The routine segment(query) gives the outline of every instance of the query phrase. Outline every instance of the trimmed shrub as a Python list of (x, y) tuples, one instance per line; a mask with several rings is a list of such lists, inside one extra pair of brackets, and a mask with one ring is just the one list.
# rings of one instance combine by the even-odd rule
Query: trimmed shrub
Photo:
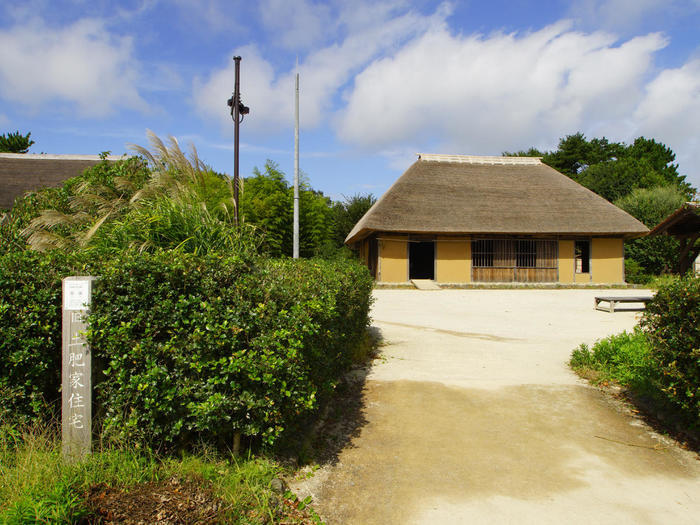
[(58, 401), (59, 397), (61, 346), (61, 279), (66, 276), (90, 273), (88, 265), (78, 256), (56, 252), (45, 254), (28, 251), (23, 251), (0, 256), (0, 391), (3, 401), (0, 405), (0, 417), (12, 422), (25, 423), (33, 419), (46, 419), (60, 408)]
[(700, 277), (687, 276), (660, 287), (655, 297), (648, 304), (641, 323), (652, 345), (652, 358), (658, 366), (660, 373), (659, 382), (663, 391), (669, 399), (688, 416), (695, 426), (700, 425)]
[(103, 380), (97, 387), (97, 398), (106, 435), (168, 449), (185, 447), (195, 441), (229, 445), (235, 432), (259, 437), (272, 444), (284, 429), (314, 410), (320, 397), (332, 389), (341, 372), (349, 366), (353, 347), (362, 341), (368, 321), (372, 282), (367, 270), (356, 263), (309, 261), (268, 261), (237, 256), (199, 256), (162, 252), (153, 254), (123, 255), (104, 267), (94, 297), (88, 336)]

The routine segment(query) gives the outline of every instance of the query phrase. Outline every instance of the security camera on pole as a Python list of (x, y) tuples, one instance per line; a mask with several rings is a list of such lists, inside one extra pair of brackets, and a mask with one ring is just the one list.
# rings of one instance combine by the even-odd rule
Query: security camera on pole
[(234, 201), (235, 209), (234, 222), (237, 227), (239, 224), (239, 126), (243, 119), (244, 115), (248, 114), (250, 110), (241, 102), (240, 95), (240, 66), (241, 56), (234, 56), (233, 59), (235, 63), (235, 82), (233, 96), (226, 101), (231, 110), (231, 115), (234, 122), (234, 179), (233, 183), (234, 189)]

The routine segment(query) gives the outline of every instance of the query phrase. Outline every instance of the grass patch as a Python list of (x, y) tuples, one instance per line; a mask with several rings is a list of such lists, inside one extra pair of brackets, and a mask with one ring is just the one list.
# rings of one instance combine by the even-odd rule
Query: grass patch
[(672, 274), (663, 274), (665, 275), (654, 276), (650, 276), (649, 281), (645, 283), (645, 287), (655, 290), (659, 290), (660, 288), (668, 286), (675, 283), (679, 281), (679, 276)]
[(653, 388), (652, 383), (656, 373), (651, 356), (651, 348), (645, 334), (637, 329), (630, 333), (626, 332), (608, 337), (597, 342), (590, 349), (587, 344), (582, 344), (573, 351), (569, 364), (578, 374), (596, 384), (607, 382), (614, 382), (639, 392), (647, 393)]
[(205, 522), (245, 524), (268, 523), (313, 523), (319, 521), (312, 509), (289, 493), (281, 494), (271, 488), (272, 480), (286, 473), (284, 468), (273, 459), (262, 457), (236, 458), (205, 450), (177, 458), (157, 456), (147, 451), (120, 447), (101, 449), (79, 463), (66, 465), (61, 456), (60, 439), (55, 428), (41, 428), (19, 431), (14, 427), (0, 424), (0, 524), (50, 523), (91, 523), (99, 521), (94, 505), (113, 506), (102, 510), (101, 515), (119, 516), (120, 507), (132, 514), (138, 512), (149, 523), (145, 502), (152, 491), (160, 513), (181, 512), (182, 502), (177, 501), (178, 496), (199, 498), (202, 502), (191, 511), (199, 513), (205, 506), (211, 518)]

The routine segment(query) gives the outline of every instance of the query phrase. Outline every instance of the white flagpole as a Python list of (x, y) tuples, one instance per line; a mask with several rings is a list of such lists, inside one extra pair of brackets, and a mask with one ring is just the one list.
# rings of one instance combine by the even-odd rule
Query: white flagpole
[(293, 258), (299, 258), (299, 72), (296, 76), (295, 103), (295, 161), (294, 184), (294, 200), (293, 223)]

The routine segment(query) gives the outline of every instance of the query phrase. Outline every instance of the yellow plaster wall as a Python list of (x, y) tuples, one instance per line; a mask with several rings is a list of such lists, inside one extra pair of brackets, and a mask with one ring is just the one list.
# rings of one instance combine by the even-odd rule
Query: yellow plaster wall
[(623, 240), (619, 238), (593, 238), (591, 246), (591, 269), (594, 283), (624, 283), (624, 255)]
[(576, 273), (575, 276), (575, 283), (590, 283), (591, 281), (591, 273)]
[(390, 240), (384, 239), (379, 241), (379, 281), (384, 282), (404, 282), (408, 281), (408, 262), (407, 241), (403, 239)]
[(559, 258), (558, 266), (559, 282), (564, 283), (574, 283), (574, 240), (559, 240), (558, 250)]
[(463, 283), (470, 282), (471, 278), (471, 243), (466, 239), (444, 238), (438, 238), (436, 245), (436, 281), (446, 283)]

